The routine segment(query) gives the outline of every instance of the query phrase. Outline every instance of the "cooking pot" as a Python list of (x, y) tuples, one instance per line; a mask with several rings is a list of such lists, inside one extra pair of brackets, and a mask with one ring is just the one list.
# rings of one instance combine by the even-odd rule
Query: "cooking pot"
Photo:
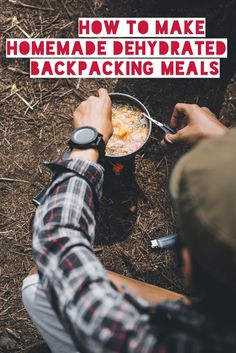
[[(136, 107), (143, 112), (149, 116), (150, 116), (148, 109), (145, 107), (143, 103), (136, 98), (133, 97), (127, 94), (121, 93), (110, 93), (109, 95), (111, 99), (112, 103), (118, 103), (129, 104)], [(134, 158), (136, 154), (142, 150), (148, 141), (150, 137), (152, 129), (152, 125), (151, 121), (150, 121), (144, 117), (141, 119), (147, 122), (146, 123), (148, 127), (148, 133), (145, 140), (142, 145), (141, 147), (140, 147), (136, 150), (128, 154), (124, 155), (110, 155), (106, 154), (106, 159), (114, 162), (121, 161), (121, 162), (130, 159)]]

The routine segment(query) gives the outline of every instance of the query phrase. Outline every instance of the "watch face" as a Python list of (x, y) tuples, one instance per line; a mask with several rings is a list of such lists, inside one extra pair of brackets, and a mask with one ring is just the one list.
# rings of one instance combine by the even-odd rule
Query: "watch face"
[(73, 137), (73, 141), (77, 144), (82, 145), (86, 145), (91, 143), (96, 140), (97, 136), (98, 135), (96, 130), (90, 127), (82, 127), (74, 132)]

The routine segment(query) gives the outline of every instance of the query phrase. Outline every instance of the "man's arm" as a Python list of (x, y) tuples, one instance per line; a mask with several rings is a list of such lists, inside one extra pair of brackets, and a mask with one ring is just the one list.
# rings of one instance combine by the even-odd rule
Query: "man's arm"
[[(73, 339), (79, 351), (96, 353), (97, 352), (136, 352), (143, 353), (156, 351), (157, 339), (144, 309), (146, 305), (123, 293), (118, 292), (109, 279), (102, 265), (92, 251), (92, 245), (95, 234), (95, 200), (100, 198), (103, 180), (103, 170), (101, 166), (95, 163), (96, 157), (92, 151), (78, 151), (74, 150), (72, 154), (73, 159), (69, 161), (58, 161), (54, 167), (60, 169), (63, 165), (64, 170), (53, 182), (48, 189), (44, 203), (37, 209), (33, 231), (33, 246), (34, 258), (38, 268), (42, 285), (53, 307), (65, 328)], [(111, 104), (105, 103), (108, 97), (103, 91), (103, 97), (93, 98), (84, 103), (77, 113), (82, 114), (83, 119), (76, 120), (76, 124), (93, 125), (105, 136), (111, 134), (109, 119), (111, 119)], [(102, 123), (99, 128), (96, 121), (100, 117), (105, 120), (106, 128)], [(85, 111), (90, 113), (87, 123)], [(90, 107), (96, 107), (95, 111)]]
[[(175, 105), (170, 121), (170, 126), (177, 129), (177, 133), (172, 135), (167, 133), (166, 138), (170, 143), (177, 144), (183, 144), (189, 146), (193, 145), (205, 138), (210, 138), (220, 136), (226, 133), (227, 129), (208, 108), (199, 106), (195, 104), (179, 103)], [(163, 140), (161, 144), (165, 147), (167, 146), (166, 142)]]

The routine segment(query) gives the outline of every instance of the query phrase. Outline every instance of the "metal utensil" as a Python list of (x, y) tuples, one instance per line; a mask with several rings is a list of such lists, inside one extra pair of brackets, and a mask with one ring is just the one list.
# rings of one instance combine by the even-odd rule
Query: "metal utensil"
[(177, 131), (169, 126), (170, 125), (164, 124), (151, 117), (145, 113), (142, 113), (142, 115), (143, 115), (148, 119), (155, 125), (165, 133), (165, 134), (164, 138), (166, 143), (171, 144), (172, 144), (167, 138), (166, 140), (166, 135), (169, 134), (175, 134), (176, 132)]
[(161, 249), (165, 249), (169, 248), (174, 247), (177, 241), (178, 235), (176, 234), (170, 234), (172, 235), (168, 235), (157, 238), (153, 240), (151, 240), (151, 248), (155, 249), (156, 248)]

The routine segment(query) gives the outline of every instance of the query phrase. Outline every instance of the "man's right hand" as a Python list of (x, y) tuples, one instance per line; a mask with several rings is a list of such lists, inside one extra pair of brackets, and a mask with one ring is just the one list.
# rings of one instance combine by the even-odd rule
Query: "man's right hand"
[[(202, 106), (202, 108), (195, 104), (189, 104), (179, 103), (175, 105), (170, 122), (170, 126), (178, 130), (175, 135), (167, 134), (166, 138), (169, 142), (174, 144), (193, 145), (200, 141), (201, 139), (206, 138), (214, 137), (222, 135), (226, 133), (227, 129), (216, 117), (208, 108)], [(167, 146), (167, 143), (163, 140), (161, 141), (162, 146)]]

